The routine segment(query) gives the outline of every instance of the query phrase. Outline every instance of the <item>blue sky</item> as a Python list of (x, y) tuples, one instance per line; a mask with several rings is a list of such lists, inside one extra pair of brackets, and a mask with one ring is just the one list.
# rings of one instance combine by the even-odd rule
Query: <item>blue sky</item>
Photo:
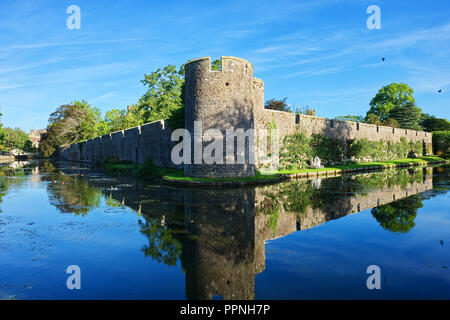
[[(136, 1), (36, 0), (32, 1), (2, 0), (0, 4), (0, 103), (4, 126), (19, 127), (25, 130), (45, 127), (50, 113), (60, 105), (76, 100), (84, 99), (104, 112), (112, 108), (123, 108), (136, 102), (146, 90), (140, 82), (145, 74), (168, 64), (179, 65), (193, 58), (210, 56), (215, 59), (223, 55), (241, 57), (252, 61), (256, 77), (265, 81), (265, 99), (288, 97), (288, 103), (301, 107), (308, 105), (316, 110), (319, 116), (364, 115), (371, 99), (381, 87), (392, 82), (405, 82), (414, 89), (417, 104), (424, 112), (450, 119), (450, 0), (420, 1), (403, 0), (375, 1), (356, 0), (274, 1)], [(365, 12), (369, 5), (378, 5), (381, 9), (382, 30), (369, 30), (365, 24), (369, 15)], [(81, 30), (69, 30), (66, 26), (67, 15), (66, 10), (69, 5), (78, 5), (81, 9)]]

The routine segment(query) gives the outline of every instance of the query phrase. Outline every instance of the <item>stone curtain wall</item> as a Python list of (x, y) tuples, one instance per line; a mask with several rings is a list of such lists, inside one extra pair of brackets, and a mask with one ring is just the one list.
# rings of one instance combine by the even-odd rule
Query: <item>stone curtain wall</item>
[(382, 140), (394, 142), (399, 142), (403, 136), (409, 142), (415, 142), (419, 141), (424, 142), (428, 153), (432, 153), (432, 137), (431, 133), (406, 129), (402, 129), (383, 126), (322, 118), (314, 116), (302, 115), (295, 115), (294, 113), (263, 109), (260, 105), (260, 109), (257, 113), (255, 127), (262, 129), (270, 127), (271, 122), (275, 122), (279, 133), (280, 143), (283, 142), (284, 137), (298, 133), (303, 133), (307, 136), (314, 134), (320, 134), (330, 138), (333, 138), (345, 141), (349, 139), (358, 139), (366, 138), (370, 141), (377, 141)]
[(59, 151), (61, 158), (67, 160), (89, 162), (93, 164), (101, 163), (109, 158), (115, 158), (121, 160), (127, 160), (136, 163), (143, 163), (148, 160), (152, 161), (157, 165), (163, 167), (177, 168), (181, 169), (182, 167), (173, 164), (171, 160), (171, 150), (176, 143), (171, 141), (172, 130), (168, 126), (166, 121), (156, 121), (144, 125), (116, 132), (65, 147), (61, 147)]
[(307, 135), (316, 134), (321, 134), (331, 138), (336, 138), (344, 140), (351, 139), (359, 139), (366, 138), (370, 141), (377, 141), (382, 140), (394, 142), (399, 142), (403, 136), (409, 142), (415, 142), (420, 141), (425, 143), (427, 150), (427, 152), (432, 153), (432, 137), (431, 133), (406, 129), (395, 128), (354, 122), (336, 120), (304, 115), (300, 115), (299, 120), (299, 131)]

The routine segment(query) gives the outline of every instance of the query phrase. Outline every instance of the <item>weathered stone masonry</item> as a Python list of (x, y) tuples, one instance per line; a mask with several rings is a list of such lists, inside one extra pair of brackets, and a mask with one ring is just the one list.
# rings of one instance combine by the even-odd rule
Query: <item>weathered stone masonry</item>
[[(254, 89), (253, 66), (247, 61), (239, 58), (229, 57), (222, 57), (222, 71), (211, 71), (211, 61), (208, 57), (194, 60), (185, 65), (185, 128), (191, 132), (191, 145), (198, 143), (205, 147), (212, 141), (201, 136), (194, 136), (194, 122), (201, 122), (203, 132), (209, 129), (217, 129), (221, 131), (216, 135), (211, 137), (211, 139), (226, 137), (226, 130), (244, 129), (242, 130), (254, 129)], [(228, 165), (218, 164), (207, 165), (194, 163), (194, 157), (192, 157), (192, 164), (185, 165), (184, 170), (187, 176), (199, 176), (222, 177), (235, 176), (239, 177), (254, 176), (255, 166), (249, 163), (250, 151), (248, 147), (248, 138), (245, 156), (245, 164), (237, 164), (237, 141), (233, 141), (234, 149), (234, 159), (226, 159), (226, 139), (223, 139), (223, 160)]]
[(153, 122), (140, 126), (116, 132), (82, 142), (74, 144), (64, 148), (60, 148), (60, 158), (67, 160), (89, 162), (94, 164), (100, 163), (109, 158), (114, 158), (122, 160), (128, 160), (134, 163), (143, 163), (148, 160), (152, 160), (157, 166), (176, 168), (183, 168), (172, 163), (170, 155), (172, 149), (175, 143), (171, 141), (172, 130), (168, 126), (166, 121), (162, 120)]
[[(116, 132), (60, 149), (60, 155), (63, 159), (96, 163), (102, 162), (109, 157), (140, 163), (150, 160), (160, 166), (184, 169), (185, 175), (201, 177), (239, 177), (252, 176), (258, 166), (258, 157), (254, 156), (256, 164), (249, 164), (250, 155), (259, 153), (257, 149), (258, 132), (262, 129), (267, 129), (274, 123), (278, 130), (281, 142), (285, 136), (297, 133), (312, 134), (322, 134), (329, 137), (345, 140), (366, 138), (371, 141), (385, 140), (398, 143), (403, 136), (408, 141), (422, 141), (428, 153), (432, 153), (432, 135), (426, 132), (335, 120), (264, 109), (264, 84), (262, 80), (253, 77), (253, 66), (248, 60), (232, 57), (222, 57), (222, 71), (211, 70), (211, 59), (207, 57), (187, 62), (185, 69), (186, 84), (185, 97), (185, 128), (191, 132), (191, 146), (193, 151), (195, 142), (201, 144), (203, 148), (219, 136), (225, 137), (225, 131), (239, 129), (255, 129), (254, 143), (256, 150), (246, 149), (245, 164), (230, 164), (226, 159), (226, 141), (223, 139), (223, 164), (195, 164), (193, 154), (191, 164), (175, 165), (171, 160), (171, 151), (176, 142), (171, 142), (172, 131), (164, 120), (157, 121), (140, 126)], [(202, 122), (202, 132), (211, 129), (218, 129), (220, 134), (207, 137), (194, 136), (194, 121)], [(236, 141), (232, 141), (235, 146), (234, 160), (236, 160)]]

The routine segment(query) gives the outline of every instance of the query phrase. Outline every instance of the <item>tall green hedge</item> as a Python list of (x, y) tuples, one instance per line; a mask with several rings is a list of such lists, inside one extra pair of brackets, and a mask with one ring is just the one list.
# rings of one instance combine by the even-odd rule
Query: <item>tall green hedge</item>
[(434, 131), (436, 132), (432, 132), (432, 136), (433, 150), (434, 154), (447, 156), (445, 157), (450, 157), (450, 131)]

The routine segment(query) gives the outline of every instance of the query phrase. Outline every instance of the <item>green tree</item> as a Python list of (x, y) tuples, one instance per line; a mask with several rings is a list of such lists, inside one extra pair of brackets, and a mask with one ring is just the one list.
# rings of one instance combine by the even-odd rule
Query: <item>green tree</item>
[(413, 105), (407, 104), (405, 105), (397, 106), (391, 109), (388, 114), (388, 119), (393, 119), (398, 122), (400, 128), (418, 130), (422, 129), (419, 124), (420, 119), (422, 111), (419, 107)]
[(432, 140), (433, 150), (435, 154), (442, 156), (442, 155), (446, 157), (447, 159), (450, 155), (450, 131), (437, 131), (432, 133)]
[[(13, 128), (0, 128), (0, 143), (2, 147), (2, 150), (7, 151), (13, 149), (17, 149), (29, 152), (33, 151), (32, 144), (30, 140), (28, 135), (24, 131), (19, 128), (11, 129)], [(30, 146), (31, 143), (31, 148)]]
[(382, 122), (386, 120), (389, 116), (389, 112), (395, 107), (399, 107), (410, 106), (415, 104), (415, 100), (413, 96), (413, 89), (406, 84), (402, 83), (392, 83), (386, 86), (385, 86), (379, 90), (375, 97), (371, 100), (370, 105), (370, 109), (365, 116), (367, 121), (369, 114), (374, 114), (379, 117)]
[(213, 61), (211, 66), (211, 70), (220, 71), (222, 71), (222, 63), (221, 59), (217, 59)]
[(397, 120), (396, 120), (392, 118), (389, 118), (385, 120), (382, 124), (382, 125), (390, 127), (399, 128), (400, 126), (400, 125)]
[(349, 115), (345, 116), (339, 116), (334, 118), (337, 120), (347, 121), (356, 122), (363, 122), (365, 121), (363, 116), (356, 116)]
[(44, 136), (42, 141), (40, 144), (40, 149), (44, 156), (47, 157), (51, 156), (56, 149), (60, 146), (66, 145), (82, 141), (96, 137), (99, 133), (99, 124), (101, 121), (100, 111), (96, 108), (92, 108), (86, 101), (82, 100), (83, 101), (75, 101), (70, 104), (58, 107), (57, 110), (50, 114), (47, 128), (47, 132)]
[(437, 118), (428, 114), (424, 113), (422, 113), (419, 124), (422, 126), (423, 130), (430, 132), (437, 131), (450, 131), (450, 122), (446, 119)]
[(378, 125), (382, 125), (382, 123), (379, 116), (373, 113), (369, 113), (371, 114), (367, 114), (366, 119), (365, 117), (366, 123), (371, 124)]
[(174, 120), (168, 123), (174, 129), (184, 126), (184, 65), (178, 71), (174, 65), (168, 65), (162, 69), (158, 69), (145, 77), (141, 82), (148, 87), (147, 92), (140, 99), (137, 104), (138, 109), (142, 111), (145, 121), (148, 122), (165, 119)]
[(126, 114), (125, 110), (113, 109), (111, 110), (106, 112), (105, 118), (104, 121), (106, 124), (107, 130), (106, 134), (107, 133), (118, 131), (126, 128)]
[(143, 112), (135, 106), (129, 106), (126, 110), (114, 109), (107, 111), (104, 119), (98, 123), (98, 130), (99, 135), (102, 135), (121, 130), (133, 127), (140, 125), (144, 123), (144, 117)]
[(288, 105), (286, 101), (288, 99), (286, 98), (280, 100), (274, 99), (267, 100), (265, 104), (265, 109), (277, 110), (278, 111), (290, 112), (289, 106)]

